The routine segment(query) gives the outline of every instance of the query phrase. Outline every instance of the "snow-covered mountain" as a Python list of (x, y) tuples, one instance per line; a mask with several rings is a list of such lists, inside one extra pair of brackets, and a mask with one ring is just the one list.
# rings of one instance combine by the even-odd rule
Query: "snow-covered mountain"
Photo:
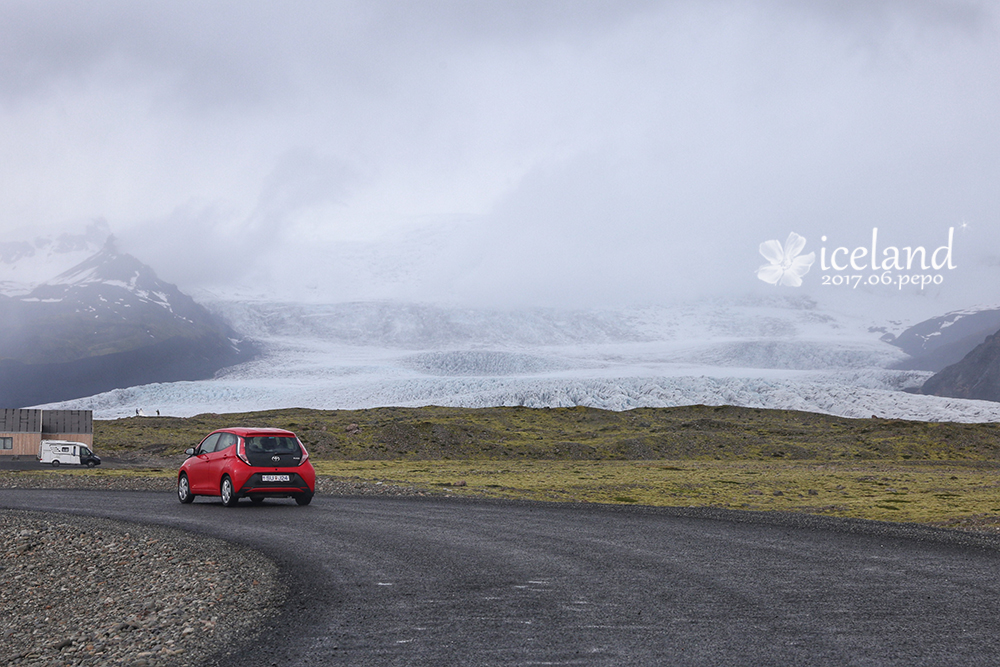
[(40, 235), (31, 240), (0, 241), (0, 295), (17, 296), (26, 294), (41, 284), (83, 262), (100, 251), (111, 232), (106, 222), (99, 220), (88, 224), (81, 234), (62, 233), (54, 236)]
[(971, 351), (1000, 329), (1000, 305), (976, 307), (955, 311), (917, 323), (893, 339), (889, 338), (890, 342), (908, 354), (910, 358), (900, 363), (898, 368), (938, 371), (960, 361)]
[[(251, 347), (237, 344), (237, 335), (221, 320), (172, 285), (159, 280), (151, 269), (130, 255), (119, 253), (110, 236), (98, 252), (40, 284), (6, 281), (8, 292), (0, 296), (0, 404), (14, 407), (90, 395), (101, 391), (151, 382), (207, 378), (220, 368), (252, 357)], [(51, 251), (38, 264), (52, 269), (71, 257), (76, 258), (81, 249), (75, 246), (61, 252)], [(13, 256), (13, 265), (33, 255)]]

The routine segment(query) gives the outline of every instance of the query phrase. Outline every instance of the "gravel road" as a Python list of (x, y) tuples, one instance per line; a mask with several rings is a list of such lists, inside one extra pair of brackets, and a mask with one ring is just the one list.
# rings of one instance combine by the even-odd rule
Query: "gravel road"
[[(480, 501), (426, 497), (318, 497), (306, 508), (284, 500), (227, 509), (210, 497), (182, 506), (167, 492), (17, 489), (0, 491), (0, 508), (35, 509), (119, 520), (140, 519), (155, 531), (181, 529), (199, 543), (213, 537), (254, 549), (275, 563), (283, 604), (261, 638), (241, 631), (239, 643), (220, 641), (220, 626), (238, 623), (238, 611), (203, 610), (190, 618), (218, 617), (212, 637), (222, 643), (183, 645), (186, 664), (303, 667), (319, 665), (397, 665), (401, 666), (562, 664), (569, 665), (942, 665), (994, 665), (1000, 650), (1000, 554), (996, 537), (908, 526), (791, 515), (698, 510)], [(153, 654), (147, 660), (177, 660)], [(140, 589), (155, 600), (155, 589)]]
[[(236, 642), (258, 633), (281, 608), (285, 593), (274, 563), (255, 550), (174, 529), (88, 517), (5, 510), (0, 515), (0, 666), (40, 666), (65, 665), (156, 667), (192, 665)], [(67, 472), (38, 475), (1, 471), (0, 489), (85, 489), (105, 491), (174, 491), (174, 477), (80, 475)], [(325, 495), (418, 495), (424, 492), (408, 487), (319, 478), (316, 490)]]

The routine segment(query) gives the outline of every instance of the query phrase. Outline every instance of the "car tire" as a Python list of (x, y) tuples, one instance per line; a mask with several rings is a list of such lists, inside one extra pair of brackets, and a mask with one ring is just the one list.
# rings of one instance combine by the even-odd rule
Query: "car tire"
[(88, 468), (94, 468), (96, 464), (92, 461), (88, 461), (86, 465), (87, 465)]
[(228, 476), (223, 476), (220, 486), (220, 495), (224, 506), (228, 507), (232, 507), (237, 504), (239, 499), (233, 487), (233, 484), (231, 480)]
[(58, 460), (53, 460), (51, 465), (52, 465), (53, 468), (59, 467), (60, 463), (60, 461)]
[(313, 497), (313, 493), (304, 493), (302, 494), (298, 494), (295, 496), (295, 500), (298, 505), (303, 506), (310, 504)]
[(177, 490), (178, 498), (181, 503), (186, 504), (193, 502), (195, 495), (191, 492), (189, 482), (186, 475), (181, 475), (178, 480), (178, 486)]

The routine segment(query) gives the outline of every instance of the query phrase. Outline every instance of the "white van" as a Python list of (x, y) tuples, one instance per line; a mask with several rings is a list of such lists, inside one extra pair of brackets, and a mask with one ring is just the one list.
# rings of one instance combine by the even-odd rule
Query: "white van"
[(38, 457), (40, 463), (50, 463), (54, 468), (62, 464), (94, 466), (100, 465), (101, 461), (84, 443), (62, 440), (42, 440)]

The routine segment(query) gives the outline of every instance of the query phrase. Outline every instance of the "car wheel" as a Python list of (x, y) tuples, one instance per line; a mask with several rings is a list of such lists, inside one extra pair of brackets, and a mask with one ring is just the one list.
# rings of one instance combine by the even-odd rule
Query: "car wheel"
[(88, 461), (86, 465), (87, 465), (88, 468), (92, 468), (95, 467), (96, 464), (92, 461)]
[(190, 503), (194, 500), (195, 496), (191, 493), (188, 479), (186, 475), (181, 475), (178, 481), (177, 494), (180, 502), (186, 504)]
[(220, 493), (223, 505), (227, 507), (232, 507), (236, 505), (238, 501), (238, 498), (233, 488), (232, 480), (228, 476), (224, 476), (221, 482)]
[(259, 504), (263, 503), (264, 499), (264, 497), (260, 496), (250, 496), (251, 501), (255, 504)]
[(313, 497), (313, 493), (303, 493), (295, 496), (295, 500), (298, 505), (303, 506), (310, 504)]
[(60, 465), (60, 461), (58, 460), (53, 460), (52, 463), (52, 467), (56, 468), (57, 467)]

